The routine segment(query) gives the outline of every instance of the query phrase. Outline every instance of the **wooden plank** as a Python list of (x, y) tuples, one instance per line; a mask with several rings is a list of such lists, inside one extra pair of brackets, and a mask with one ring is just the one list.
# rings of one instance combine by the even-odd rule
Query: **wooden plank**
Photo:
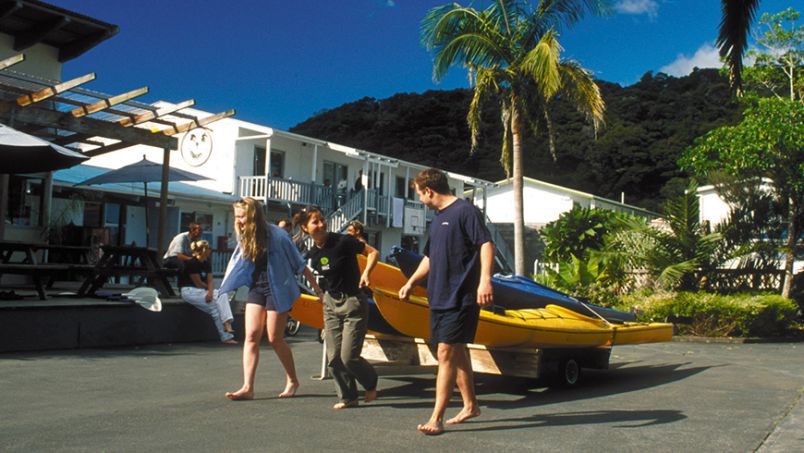
[(94, 73), (90, 73), (83, 76), (49, 87), (44, 88), (40, 90), (17, 98), (17, 105), (24, 107), (49, 98), (68, 90), (95, 79), (97, 75)]
[(9, 120), (12, 116), (17, 124), (28, 124), (59, 128), (79, 133), (119, 140), (135, 144), (140, 144), (163, 148), (177, 149), (178, 141), (175, 137), (171, 137), (149, 131), (145, 129), (133, 127), (129, 128), (121, 127), (118, 123), (100, 120), (89, 117), (75, 118), (71, 114), (33, 106), (21, 109), (13, 102), (4, 101), (0, 100), (0, 120)]
[[(537, 378), (541, 374), (543, 351), (538, 349), (506, 348), (488, 348), (482, 345), (469, 344), (468, 347), (474, 371), (480, 373), (531, 378)], [(361, 355), (368, 360), (399, 366), (409, 366), (438, 367), (437, 350), (421, 339), (380, 335), (366, 335)]]
[(25, 54), (18, 54), (11, 57), (9, 57), (0, 61), (0, 70), (5, 69), (25, 60)]
[(123, 141), (116, 143), (108, 145), (95, 149), (83, 152), (86, 156), (93, 157), (115, 151), (126, 148), (131, 147), (137, 145)]
[(77, 118), (95, 113), (104, 110), (113, 106), (127, 101), (142, 95), (148, 93), (149, 89), (148, 87), (143, 87), (138, 89), (137, 89), (101, 100), (92, 104), (88, 104), (77, 108), (70, 112), (73, 116)]
[(231, 109), (226, 111), (200, 119), (191, 121), (187, 123), (174, 127), (162, 130), (162, 134), (170, 136), (185, 132), (194, 128), (201, 127), (224, 118), (232, 116), (237, 112), (233, 109)]
[(162, 116), (166, 115), (194, 105), (196, 100), (187, 100), (173, 106), (156, 109), (153, 111), (149, 111), (134, 117), (135, 118), (126, 118), (118, 122), (121, 126), (128, 127), (150, 121)]

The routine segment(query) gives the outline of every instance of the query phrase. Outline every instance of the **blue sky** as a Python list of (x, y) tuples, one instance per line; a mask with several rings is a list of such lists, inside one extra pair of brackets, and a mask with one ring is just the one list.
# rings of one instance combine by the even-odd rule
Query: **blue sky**
[[(237, 118), (286, 130), (317, 112), (368, 96), (381, 99), (397, 93), (468, 87), (465, 71), (455, 67), (440, 84), (433, 83), (431, 57), (419, 43), (419, 22), (429, 9), (449, 2), (445, 0), (115, 0), (46, 0), (59, 6), (120, 26), (119, 34), (64, 66), (63, 80), (96, 71), (98, 77), (86, 87), (115, 95), (145, 85), (152, 90), (142, 101), (196, 99), (196, 108), (213, 112), (236, 108)], [(588, 17), (572, 28), (561, 31), (560, 41), (564, 47), (563, 57), (577, 60), (600, 79), (629, 86), (649, 71), (661, 71), (681, 77), (695, 67), (710, 67), (718, 65), (714, 43), (720, 18), (720, 0), (613, 0), (613, 14), (604, 18)], [(761, 12), (778, 12), (799, 2), (792, 0), (762, 0)], [(483, 8), (486, 1), (458, 1)]]

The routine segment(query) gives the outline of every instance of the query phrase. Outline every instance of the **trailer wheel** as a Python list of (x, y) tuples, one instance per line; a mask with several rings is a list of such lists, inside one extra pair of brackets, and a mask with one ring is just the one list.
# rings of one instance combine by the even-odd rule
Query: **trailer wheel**
[(560, 361), (558, 372), (559, 384), (564, 387), (573, 387), (577, 385), (581, 377), (581, 368), (578, 362), (573, 358), (568, 358)]

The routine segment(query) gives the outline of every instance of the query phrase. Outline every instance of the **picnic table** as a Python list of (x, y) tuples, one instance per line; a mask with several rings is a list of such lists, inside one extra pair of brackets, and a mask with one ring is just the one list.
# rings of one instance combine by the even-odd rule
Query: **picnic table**
[[(11, 241), (0, 241), (0, 278), (4, 274), (26, 275), (31, 276), (40, 299), (47, 300), (47, 295), (44, 287), (50, 288), (60, 275), (71, 274), (77, 272), (86, 273), (95, 267), (90, 262), (91, 248), (86, 246), (71, 246), (33, 242)], [(41, 252), (42, 258), (37, 255)]]
[(85, 280), (79, 290), (79, 296), (92, 295), (106, 283), (110, 277), (129, 277), (135, 286), (146, 284), (153, 287), (163, 296), (175, 297), (176, 295), (167, 277), (176, 274), (177, 270), (162, 268), (157, 249), (143, 247), (102, 245), (101, 249), (103, 254), (94, 267), (91, 273)]

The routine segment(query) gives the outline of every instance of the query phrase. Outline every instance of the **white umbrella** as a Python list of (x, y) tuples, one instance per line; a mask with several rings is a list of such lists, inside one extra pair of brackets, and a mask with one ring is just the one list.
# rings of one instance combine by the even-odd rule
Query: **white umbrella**
[(0, 173), (28, 173), (49, 171), (71, 167), (90, 158), (81, 153), (16, 130), (0, 123)]

